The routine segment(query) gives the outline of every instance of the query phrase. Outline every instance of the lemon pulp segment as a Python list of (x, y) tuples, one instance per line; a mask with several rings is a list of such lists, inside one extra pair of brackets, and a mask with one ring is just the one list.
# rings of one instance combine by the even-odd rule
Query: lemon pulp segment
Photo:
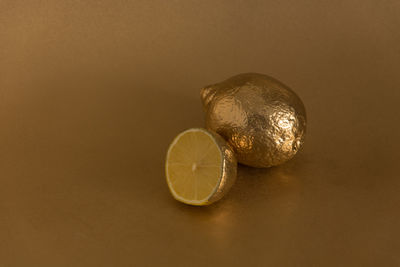
[(219, 185), (222, 173), (222, 169), (223, 159), (221, 149), (215, 140), (213, 136), (203, 129), (190, 129), (177, 136), (170, 146), (167, 156), (166, 171), (167, 183), (174, 197), (178, 200), (188, 204), (197, 205), (205, 204), (210, 197), (215, 193)]

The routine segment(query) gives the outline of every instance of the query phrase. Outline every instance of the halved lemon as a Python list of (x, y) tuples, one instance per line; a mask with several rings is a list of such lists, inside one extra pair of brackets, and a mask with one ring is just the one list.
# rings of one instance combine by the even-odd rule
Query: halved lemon
[(173, 197), (177, 200), (190, 205), (208, 205), (222, 198), (232, 186), (236, 178), (237, 168), (237, 161), (232, 149), (222, 137), (215, 133), (199, 128), (193, 128), (180, 133), (173, 141), (169, 147), (166, 160), (166, 180)]

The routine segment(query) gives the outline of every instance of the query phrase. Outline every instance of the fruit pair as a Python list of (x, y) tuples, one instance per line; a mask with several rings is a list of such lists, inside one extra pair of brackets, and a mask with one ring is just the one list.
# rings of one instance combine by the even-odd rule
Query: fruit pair
[(166, 162), (166, 177), (169, 188), (175, 199), (190, 205), (205, 205), (213, 203), (223, 197), (233, 184), (236, 178), (237, 162), (254, 167), (269, 167), (281, 164), (293, 157), (297, 152), (304, 141), (306, 122), (306, 115), (304, 105), (298, 96), (288, 87), (277, 80), (265, 75), (253, 73), (237, 75), (220, 83), (204, 87), (201, 91), (201, 96), (206, 115), (206, 129), (195, 128), (184, 131), (175, 138), (168, 150)]

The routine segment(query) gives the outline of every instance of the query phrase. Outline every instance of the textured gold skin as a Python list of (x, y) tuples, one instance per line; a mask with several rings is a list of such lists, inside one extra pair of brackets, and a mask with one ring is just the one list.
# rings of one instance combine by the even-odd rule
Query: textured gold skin
[[(186, 204), (192, 205), (199, 206), (209, 205), (219, 200), (226, 195), (236, 181), (237, 173), (237, 160), (234, 152), (231, 146), (218, 134), (212, 131), (201, 128), (192, 128), (183, 132), (189, 131), (196, 130), (204, 131), (212, 137), (219, 148), (221, 153), (222, 163), (221, 169), (222, 168), (220, 180), (218, 185), (213, 193), (205, 202), (199, 203), (194, 203), (186, 202), (181, 199), (177, 198), (171, 191), (172, 196), (177, 200)], [(167, 171), (167, 163), (165, 168), (166, 175), (168, 178)], [(170, 190), (171, 190), (170, 184), (169, 184), (167, 179), (167, 183)], [(168, 150), (172, 149), (170, 147)], [(168, 161), (168, 155), (167, 158)]]
[(306, 114), (304, 105), (301, 100), (290, 88), (279, 81), (266, 75), (254, 73), (246, 73), (234, 76), (222, 82), (204, 87), (201, 91), (201, 96), (206, 115), (206, 127), (220, 134), (233, 148), (240, 163), (254, 167), (269, 167), (281, 164), (293, 157), (303, 144), (306, 128)]
[(219, 200), (226, 195), (236, 181), (237, 173), (237, 159), (235, 154), (231, 146), (218, 134), (212, 131), (208, 130), (208, 131), (214, 138), (214, 139), (221, 149), (223, 161), (222, 164), (222, 173), (219, 185), (215, 192), (209, 199), (206, 204), (210, 204), (215, 202)]

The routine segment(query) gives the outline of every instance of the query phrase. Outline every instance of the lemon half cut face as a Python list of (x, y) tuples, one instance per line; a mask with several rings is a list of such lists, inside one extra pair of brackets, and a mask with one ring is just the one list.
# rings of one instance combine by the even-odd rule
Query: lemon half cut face
[(180, 133), (173, 141), (169, 147), (167, 154), (166, 165), (166, 178), (168, 186), (172, 194), (175, 199), (184, 203), (192, 205), (208, 205), (222, 198), (229, 190), (236, 179), (237, 163), (235, 156), (231, 148), (218, 134), (199, 128), (193, 128)]

